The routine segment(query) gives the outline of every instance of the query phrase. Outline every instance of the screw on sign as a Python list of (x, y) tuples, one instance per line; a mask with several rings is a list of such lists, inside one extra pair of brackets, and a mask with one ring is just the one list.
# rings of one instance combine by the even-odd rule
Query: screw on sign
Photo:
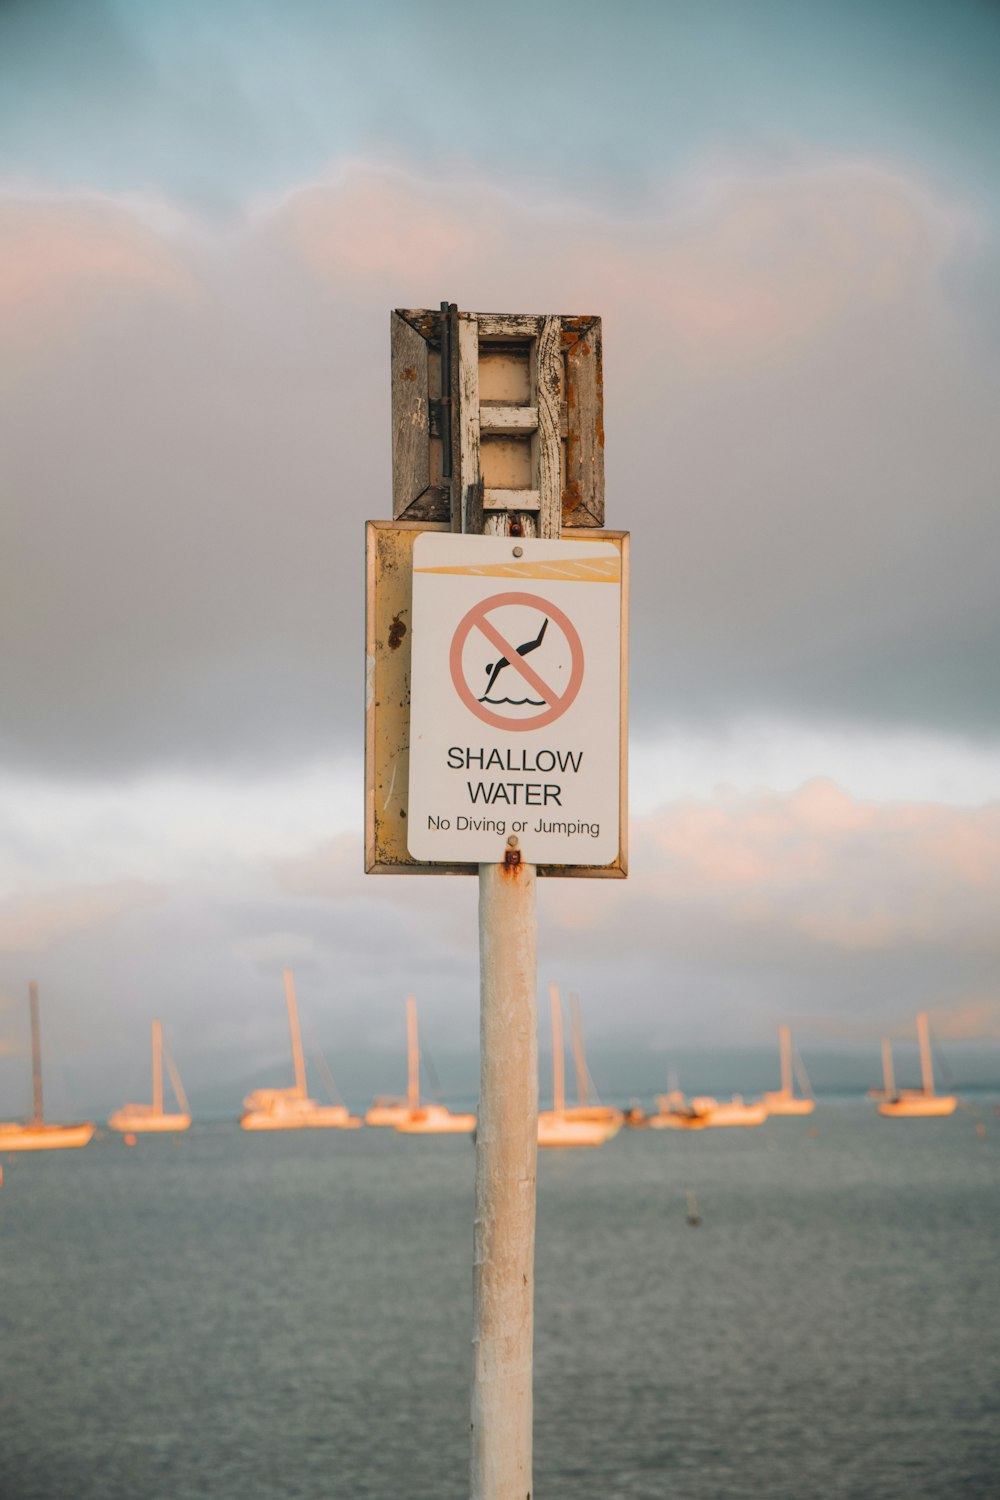
[[(508, 591), (477, 602), (460, 621), (450, 645), (451, 679), (462, 703), (479, 719), (492, 727), (514, 732), (535, 730), (559, 720), (577, 697), (584, 677), (584, 653), (578, 632), (565, 612), (536, 594)], [(512, 608), (520, 609), (521, 629), (513, 633), (507, 624)]]

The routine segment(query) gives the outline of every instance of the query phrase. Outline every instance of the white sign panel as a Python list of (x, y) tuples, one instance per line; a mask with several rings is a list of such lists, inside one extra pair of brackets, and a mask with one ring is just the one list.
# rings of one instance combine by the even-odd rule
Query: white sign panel
[(501, 863), (513, 836), (525, 862), (550, 865), (593, 865), (613, 862), (619, 850), (621, 554), (608, 540), (540, 540), (423, 533), (414, 544), (408, 844), (410, 854), (421, 861)]

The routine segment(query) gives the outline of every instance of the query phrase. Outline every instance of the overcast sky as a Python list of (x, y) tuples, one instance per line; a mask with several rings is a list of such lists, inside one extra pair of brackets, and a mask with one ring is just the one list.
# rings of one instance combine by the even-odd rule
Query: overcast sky
[(161, 1014), (182, 1070), (207, 1080), (287, 1069), (280, 968), (295, 967), (307, 1020), (336, 1063), (337, 1047), (401, 1047), (403, 996), (416, 992), (431, 1049), (474, 1045), (477, 1019), (474, 881), (366, 878), (361, 874), (363, 521), (390, 514), (388, 319), (393, 305), (599, 314), (604, 318), (608, 524), (633, 531), (632, 875), (627, 883), (548, 881), (541, 900), (540, 975), (580, 989), (594, 1044), (767, 1044), (787, 1017), (804, 1044), (908, 1035), (922, 1006), (942, 1037), (1000, 1039), (1000, 587), (1000, 170), (1000, 10), (984, 2), (626, 0), (616, 7), (512, 0), (498, 37), (494, 9), (470, 3), (339, 3), (131, 0), (10, 0), (0, 8), (0, 486), (0, 1118), (24, 1108), (27, 979), (38, 978), (55, 1089), (85, 1099), (142, 1070), (150, 1016)]

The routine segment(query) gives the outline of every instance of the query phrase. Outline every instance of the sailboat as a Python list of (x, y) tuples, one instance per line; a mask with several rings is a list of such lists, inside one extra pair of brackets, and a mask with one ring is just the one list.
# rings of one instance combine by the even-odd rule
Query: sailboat
[(416, 1005), (415, 997), (409, 996), (406, 1002), (407, 1026), (408, 1088), (405, 1104), (387, 1106), (395, 1111), (392, 1122), (399, 1133), (410, 1134), (469, 1134), (476, 1129), (476, 1116), (472, 1113), (454, 1114), (444, 1105), (436, 1102), (420, 1103), (419, 1061), (420, 1057)]
[(704, 1129), (708, 1122), (706, 1115), (695, 1110), (692, 1102), (688, 1101), (683, 1091), (678, 1088), (670, 1088), (667, 1093), (657, 1096), (657, 1112), (646, 1117), (644, 1123), (646, 1127), (654, 1129)]
[(606, 1119), (574, 1116), (565, 1106), (564, 1056), (561, 1005), (558, 987), (553, 983), (549, 985), (553, 1054), (553, 1109), (538, 1113), (538, 1145), (546, 1147), (573, 1147), (600, 1146), (618, 1127), (620, 1121), (610, 1127)]
[(41, 1050), (37, 984), (33, 980), (29, 985), (29, 996), (31, 1023), (33, 1079), (33, 1115), (29, 1122), (0, 1122), (0, 1150), (12, 1151), (18, 1150), (65, 1149), (85, 1146), (93, 1135), (95, 1127), (93, 1122), (64, 1125), (52, 1124), (44, 1122), (41, 1065)]
[(657, 1096), (658, 1113), (646, 1117), (645, 1123), (649, 1128), (662, 1129), (698, 1130), (713, 1127), (743, 1127), (760, 1125), (766, 1120), (768, 1112), (764, 1099), (747, 1103), (736, 1093), (729, 1101), (721, 1101), (711, 1096), (695, 1096), (688, 1098), (676, 1084), (676, 1076), (671, 1069), (667, 1093)]
[(602, 1104), (597, 1100), (591, 1101), (589, 1096), (593, 1086), (586, 1060), (579, 998), (576, 993), (570, 993), (574, 1064), (577, 1087), (577, 1104), (565, 1106), (564, 1115), (571, 1119), (593, 1121), (604, 1124), (606, 1131), (606, 1139), (610, 1139), (621, 1127), (624, 1122), (624, 1112), (616, 1107)]
[[(816, 1104), (812, 1098), (795, 1096), (793, 1085), (793, 1051), (790, 1028), (786, 1025), (781, 1025), (779, 1032), (781, 1076), (780, 1090), (764, 1092), (762, 1099), (769, 1115), (806, 1115), (812, 1113)], [(800, 1083), (805, 1072), (803, 1068)]]
[(108, 1118), (108, 1126), (116, 1131), (129, 1133), (179, 1132), (189, 1129), (191, 1122), (188, 1101), (172, 1058), (166, 1049), (166, 1064), (180, 1112), (167, 1114), (163, 1109), (163, 1067), (165, 1050), (160, 1020), (152, 1019), (152, 1104), (127, 1103)]
[(250, 1131), (325, 1128), (353, 1129), (361, 1126), (361, 1118), (352, 1116), (343, 1104), (323, 1105), (308, 1096), (305, 1065), (292, 970), (285, 969), (283, 974), (296, 1082), (291, 1088), (254, 1090), (243, 1100), (245, 1113), (240, 1118), (241, 1128)]
[(935, 1095), (927, 1015), (922, 1012), (916, 1016), (923, 1085), (921, 1089), (897, 1089), (894, 1076), (891, 1043), (886, 1037), (882, 1043), (884, 1088), (882, 1098), (877, 1107), (880, 1114), (890, 1117), (929, 1117), (950, 1115), (956, 1110), (957, 1098), (951, 1095)]

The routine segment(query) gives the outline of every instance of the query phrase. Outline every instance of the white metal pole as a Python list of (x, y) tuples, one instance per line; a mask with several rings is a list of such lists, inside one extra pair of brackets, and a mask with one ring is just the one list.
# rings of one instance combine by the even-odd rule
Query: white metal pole
[(534, 1256), (537, 1149), (537, 936), (534, 865), (514, 863), (479, 866), (479, 926), (481, 989), (481, 1081), (476, 1143), (476, 1211), (474, 1241), (474, 1366), (472, 1396), (471, 1500), (522, 1500), (532, 1492), (532, 1379)]
[[(503, 864), (479, 866), (480, 1030), (480, 1095), (476, 1139), (476, 1192), (474, 1246), (474, 1364), (472, 1390), (470, 1500), (519, 1500), (532, 1494), (533, 1352), (534, 1264), (538, 1114), (536, 869), (521, 861), (515, 845)], [(510, 519), (502, 513), (484, 516), (483, 534), (509, 535)], [(522, 535), (534, 535), (533, 518), (523, 517)]]

